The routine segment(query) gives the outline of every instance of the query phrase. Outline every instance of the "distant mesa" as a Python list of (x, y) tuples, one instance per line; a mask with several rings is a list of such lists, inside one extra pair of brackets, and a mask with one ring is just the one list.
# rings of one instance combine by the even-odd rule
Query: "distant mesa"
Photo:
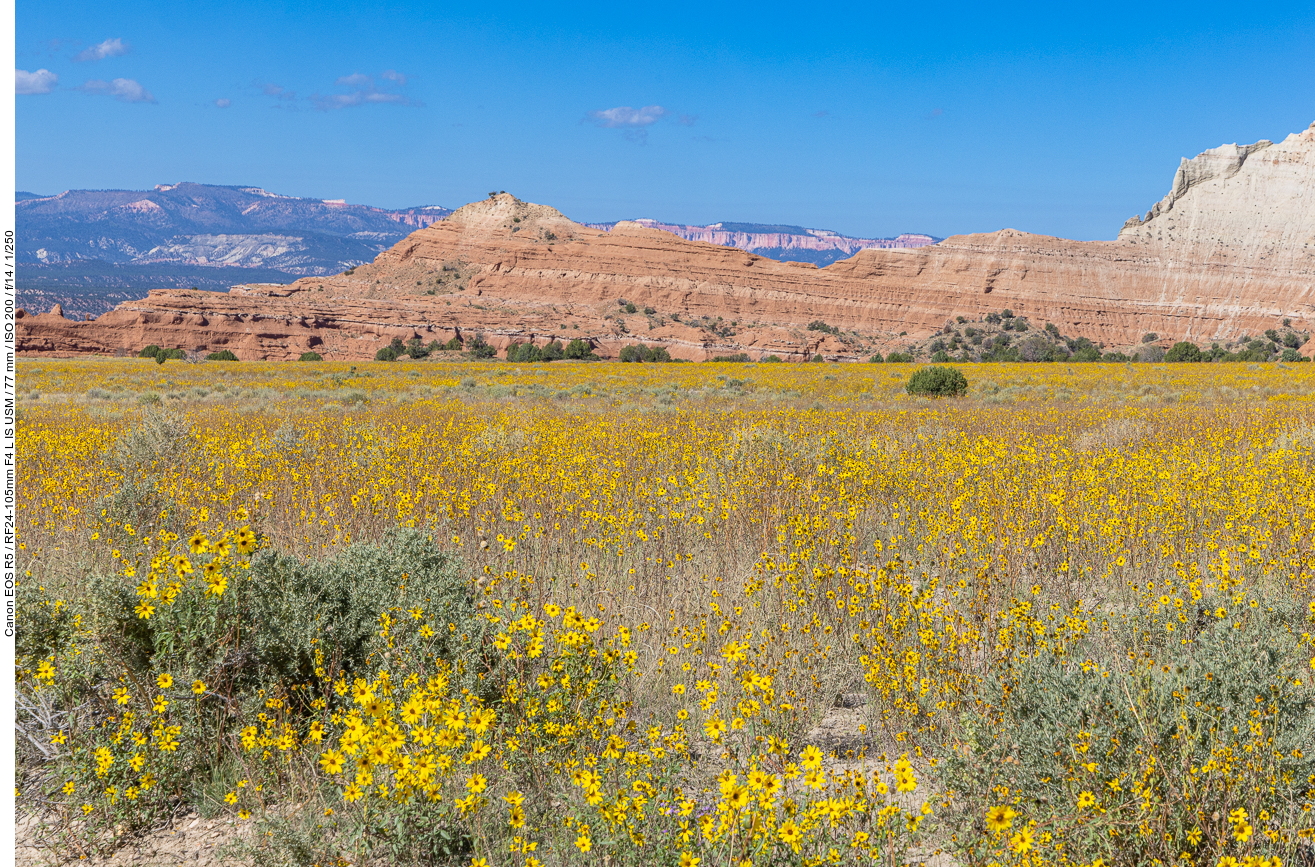
[[(704, 226), (673, 224), (640, 217), (626, 222), (668, 232), (684, 239), (737, 248), (782, 261), (808, 262), (822, 267), (866, 249), (913, 249), (930, 245), (942, 239), (930, 235), (906, 233), (893, 238), (857, 238), (822, 229), (811, 229), (799, 226), (735, 222), (719, 222)], [(588, 223), (589, 227), (610, 231), (617, 223)]]
[[(821, 269), (675, 233), (650, 221), (621, 221), (603, 228), (580, 225), (554, 209), (503, 193), (475, 202), (408, 234), (365, 264), (272, 287), (249, 286), (225, 294), (160, 288), (144, 299), (125, 301), (90, 323), (47, 314), (25, 316), (17, 323), (17, 349), (26, 355), (129, 354), (151, 343), (199, 351), (230, 349), (241, 359), (293, 359), (312, 349), (328, 359), (368, 359), (392, 339), (446, 342), (479, 334), (499, 351), (516, 342), (585, 339), (605, 358), (636, 342), (666, 349), (674, 357), (696, 360), (743, 353), (752, 358), (855, 360), (930, 337), (958, 315), (973, 319), (1008, 309), (1038, 325), (1054, 323), (1062, 333), (1112, 346), (1136, 344), (1150, 331), (1165, 343), (1183, 339), (1203, 344), (1261, 333), (1289, 319), (1292, 329), (1315, 330), (1315, 210), (1304, 207), (1315, 193), (1315, 132), (1315, 127), (1276, 143), (1220, 147), (1183, 162), (1165, 199), (1128, 223), (1114, 242), (1078, 242), (1006, 229), (902, 247), (867, 247)], [(234, 241), (216, 228), (194, 245), (155, 243), (152, 255), (181, 261), (233, 248)], [(699, 231), (828, 240), (837, 236), (787, 226), (760, 227), (721, 223)], [(296, 234), (272, 228), (242, 256), (298, 256)], [(125, 193), (112, 206), (143, 200), (142, 193)], [(244, 283), (280, 282), (257, 279), (249, 269)]]

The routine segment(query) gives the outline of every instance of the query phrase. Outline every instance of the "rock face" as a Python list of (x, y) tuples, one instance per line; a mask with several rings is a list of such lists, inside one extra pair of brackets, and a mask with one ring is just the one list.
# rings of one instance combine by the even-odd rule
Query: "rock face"
[[(736, 352), (798, 360), (818, 353), (831, 358), (859, 358), (935, 332), (957, 314), (971, 317), (1008, 308), (1038, 324), (1054, 322), (1063, 333), (1113, 345), (1136, 343), (1145, 332), (1206, 343), (1259, 332), (1291, 317), (1295, 328), (1315, 329), (1315, 214), (1308, 203), (1315, 192), (1315, 126), (1280, 143), (1216, 148), (1180, 166), (1171, 193), (1144, 218), (1129, 221), (1115, 242), (1077, 242), (1009, 230), (953, 237), (935, 245), (912, 249), (869, 249), (822, 269), (798, 262), (781, 263), (738, 249), (702, 243), (626, 221), (605, 232), (575, 223), (555, 210), (503, 194), (465, 206), (443, 220), (416, 231), (366, 265), (339, 275), (305, 278), (283, 287), (236, 287), (227, 294), (158, 289), (141, 301), (126, 302), (93, 322), (73, 322), (53, 313), (18, 320), (18, 349), (27, 354), (128, 353), (150, 343), (200, 351), (230, 348), (242, 359), (287, 359), (313, 348), (327, 358), (368, 358), (391, 338), (445, 341), (455, 334), (481, 333), (497, 348), (514, 341), (589, 338), (606, 357), (630, 342), (663, 345), (676, 357), (699, 359)], [(819, 320), (841, 334), (806, 328)]]

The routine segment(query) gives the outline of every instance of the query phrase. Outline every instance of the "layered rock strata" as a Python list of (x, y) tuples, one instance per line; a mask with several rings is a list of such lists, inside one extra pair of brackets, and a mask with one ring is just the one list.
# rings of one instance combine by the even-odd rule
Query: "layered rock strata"
[[(1288, 317), (1296, 327), (1315, 328), (1315, 211), (1315, 125), (1278, 143), (1219, 147), (1181, 165), (1170, 194), (1144, 217), (1128, 221), (1116, 242), (1078, 242), (1009, 230), (956, 237), (919, 249), (869, 249), (824, 268), (781, 262), (622, 221), (606, 233), (575, 223), (556, 211), (503, 194), (472, 204), (417, 232), (351, 273), (303, 279), (282, 288), (236, 287), (227, 294), (160, 289), (89, 322), (72, 322), (52, 313), (21, 318), (17, 346), (26, 354), (126, 353), (150, 343), (207, 351), (229, 347), (242, 359), (290, 359), (311, 348), (330, 358), (366, 359), (391, 338), (443, 339), (478, 331), (497, 348), (514, 341), (588, 338), (608, 357), (630, 342), (667, 346), (674, 356), (695, 359), (737, 352), (760, 356), (858, 358), (932, 333), (952, 318), (1008, 309), (1037, 323), (1054, 322), (1063, 333), (1111, 345), (1136, 343), (1146, 332), (1204, 343), (1258, 333)], [(819, 320), (844, 336), (806, 328)]]

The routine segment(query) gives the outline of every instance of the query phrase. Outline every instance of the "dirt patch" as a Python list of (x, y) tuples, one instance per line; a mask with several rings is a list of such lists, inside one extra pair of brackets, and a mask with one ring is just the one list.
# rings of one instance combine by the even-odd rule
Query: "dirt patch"
[(240, 863), (225, 852), (225, 848), (248, 832), (243, 826), (251, 824), (229, 818), (207, 819), (192, 814), (181, 819), (171, 827), (157, 829), (124, 841), (122, 846), (112, 855), (81, 858), (77, 851), (62, 851), (38, 845), (38, 824), (35, 816), (20, 816), (16, 824), (15, 861), (17, 867), (52, 867), (73, 863), (95, 867), (214, 867)]

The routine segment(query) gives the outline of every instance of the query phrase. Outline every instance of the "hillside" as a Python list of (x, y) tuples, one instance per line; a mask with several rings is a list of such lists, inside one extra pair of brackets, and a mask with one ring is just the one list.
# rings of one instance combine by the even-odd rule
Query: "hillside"
[(953, 237), (918, 249), (867, 249), (821, 269), (807, 263), (774, 261), (742, 250), (683, 238), (632, 222), (617, 223), (608, 232), (575, 223), (551, 207), (524, 202), (504, 193), (469, 205), (410, 235), (364, 266), (279, 287), (237, 287), (227, 294), (165, 290), (123, 304), (93, 322), (73, 322), (53, 314), (21, 317), (18, 350), (32, 354), (126, 353), (151, 343), (193, 350), (230, 348), (241, 358), (293, 358), (312, 349), (330, 358), (367, 359), (390, 340), (467, 341), (478, 333), (499, 351), (514, 342), (581, 339), (606, 358), (635, 342), (666, 348), (673, 357), (700, 359), (735, 353), (800, 360), (819, 354), (838, 361), (924, 344), (961, 316), (969, 323), (1008, 309), (1040, 329), (1052, 324), (1063, 336), (1108, 346), (1137, 347), (1149, 332), (1164, 346), (1176, 340), (1226, 344), (1282, 326), (1304, 334), (1315, 329), (1315, 214), (1305, 204), (1315, 192), (1315, 125), (1280, 142), (1246, 146), (1250, 158), (1230, 162), (1225, 148), (1207, 152), (1180, 167), (1171, 200), (1124, 229), (1126, 237), (1110, 242), (1078, 242), (1009, 230)]

